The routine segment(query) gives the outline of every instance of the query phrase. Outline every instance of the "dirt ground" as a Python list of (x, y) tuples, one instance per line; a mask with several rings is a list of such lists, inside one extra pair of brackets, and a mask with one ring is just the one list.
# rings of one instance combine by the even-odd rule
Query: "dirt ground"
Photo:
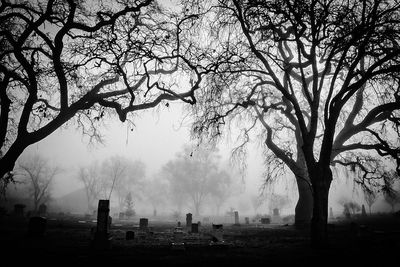
[[(392, 262), (399, 262), (398, 257), (400, 250), (400, 216), (386, 215), (343, 221), (334, 221), (329, 224), (330, 245), (326, 248), (310, 249), (309, 229), (296, 229), (291, 225), (268, 225), (254, 224), (237, 226), (233, 225), (224, 225), (223, 242), (212, 242), (212, 225), (201, 225), (199, 234), (192, 234), (185, 231), (183, 238), (184, 245), (172, 246), (174, 223), (149, 222), (149, 232), (141, 235), (136, 224), (116, 221), (111, 227), (111, 247), (107, 249), (94, 249), (91, 242), (93, 235), (91, 230), (96, 224), (92, 221), (79, 221), (75, 218), (54, 219), (47, 217), (46, 231), (44, 237), (31, 237), (27, 235), (28, 223), (27, 219), (7, 217), (0, 221), (1, 260), (8, 263), (1, 266), (20, 266), (29, 261), (37, 266), (191, 266), (271, 266), (271, 264), (304, 266), (312, 264), (334, 266), (352, 264), (372, 266)], [(135, 231), (134, 240), (126, 240), (126, 231)]]

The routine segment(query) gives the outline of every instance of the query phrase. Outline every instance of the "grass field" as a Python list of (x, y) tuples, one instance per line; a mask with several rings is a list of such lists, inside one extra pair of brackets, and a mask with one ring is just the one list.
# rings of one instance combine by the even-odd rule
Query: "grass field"
[[(310, 249), (309, 229), (296, 229), (291, 225), (268, 225), (254, 224), (237, 226), (233, 225), (224, 225), (223, 242), (212, 242), (212, 225), (202, 225), (198, 234), (194, 234), (184, 231), (183, 246), (173, 246), (174, 238), (173, 232), (175, 224), (171, 222), (149, 221), (149, 231), (145, 234), (139, 234), (138, 224), (115, 221), (110, 230), (112, 240), (110, 249), (95, 249), (90, 245), (93, 238), (91, 229), (96, 226), (96, 222), (69, 218), (57, 219), (47, 218), (46, 231), (43, 237), (31, 237), (27, 235), (28, 220), (9, 217), (3, 218), (0, 225), (1, 259), (8, 263), (1, 266), (26, 266), (25, 262), (30, 262), (36, 266), (245, 266), (271, 266), (270, 264), (296, 265), (305, 266), (313, 263), (332, 266), (355, 264), (372, 265), (388, 263), (393, 261), (397, 262), (400, 251), (400, 218), (393, 215), (382, 215), (343, 221), (335, 221), (329, 224), (330, 245), (326, 248)], [(126, 231), (135, 231), (134, 240), (125, 240)]]

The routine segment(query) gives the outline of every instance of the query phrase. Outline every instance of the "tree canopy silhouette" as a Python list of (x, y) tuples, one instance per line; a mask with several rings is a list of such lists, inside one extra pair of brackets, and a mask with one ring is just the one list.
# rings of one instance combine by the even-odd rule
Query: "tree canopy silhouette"
[(232, 121), (239, 120), (244, 142), (248, 141), (250, 130), (260, 129), (270, 154), (267, 158), (278, 169), (283, 164), (293, 172), (297, 178), (308, 182), (313, 199), (313, 210), (311, 225), (312, 245), (326, 244), (327, 238), (328, 196), (332, 177), (331, 165), (340, 164), (359, 174), (356, 180), (367, 188), (378, 186), (385, 188), (387, 171), (395, 169), (400, 172), (399, 142), (400, 104), (399, 74), (400, 66), (400, 3), (396, 1), (373, 0), (347, 1), (288, 0), (256, 1), (221, 0), (217, 1), (186, 1), (190, 15), (196, 14), (197, 18), (192, 34), (207, 36), (206, 41), (191, 44), (204, 55), (201, 65), (219, 58), (221, 63), (215, 71), (209, 75), (197, 95), (198, 103), (194, 110), (197, 120), (193, 127), (193, 133), (208, 140), (219, 138), (225, 127), (231, 125)]
[[(43, 139), (68, 122), (76, 124), (92, 140), (102, 141), (99, 126), (104, 118), (115, 114), (122, 122), (129, 121), (133, 112), (151, 108), (167, 101), (180, 100), (191, 104), (195, 102), (193, 92), (200, 81), (201, 73), (193, 66), (184, 64), (184, 60), (179, 60), (183, 53), (179, 44), (179, 21), (166, 13), (162, 7), (152, 0), (134, 1), (78, 1), (70, 0), (12, 1), (2, 0), (0, 10), (0, 41), (1, 45), (0, 58), (0, 148), (0, 177), (4, 186), (12, 177), (12, 171), (16, 160), (28, 146)], [(176, 75), (191, 71), (192, 77), (190, 84), (181, 79), (178, 86)]]

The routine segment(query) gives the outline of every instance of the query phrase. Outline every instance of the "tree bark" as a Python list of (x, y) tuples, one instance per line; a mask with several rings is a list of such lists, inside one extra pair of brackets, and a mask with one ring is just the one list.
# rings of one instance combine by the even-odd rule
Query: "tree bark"
[(315, 248), (322, 248), (328, 246), (328, 231), (327, 227), (328, 217), (328, 200), (329, 190), (332, 179), (332, 174), (331, 169), (327, 166), (318, 166), (310, 173), (310, 177), (312, 182), (313, 194), (313, 214), (311, 222), (311, 246)]
[(308, 226), (310, 225), (313, 212), (313, 198), (311, 184), (305, 177), (296, 176), (297, 187), (298, 187), (299, 198), (295, 208), (295, 227), (301, 227)]
[(14, 143), (7, 152), (1, 159), (0, 157), (0, 179), (1, 179), (9, 172), (13, 170), (16, 162), (18, 158), (22, 153), (24, 149), (29, 145), (22, 142), (23, 141), (16, 140)]

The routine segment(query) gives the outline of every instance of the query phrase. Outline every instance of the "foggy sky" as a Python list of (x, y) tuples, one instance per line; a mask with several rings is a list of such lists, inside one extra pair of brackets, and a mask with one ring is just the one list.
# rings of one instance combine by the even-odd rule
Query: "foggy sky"
[[(107, 128), (102, 130), (105, 140), (105, 144), (89, 145), (88, 140), (77, 130), (75, 125), (70, 125), (67, 129), (63, 128), (56, 131), (44, 140), (29, 147), (21, 157), (30, 153), (38, 153), (50, 160), (52, 165), (56, 165), (62, 168), (63, 172), (58, 175), (54, 182), (52, 196), (58, 197), (83, 187), (76, 177), (78, 166), (87, 165), (96, 160), (100, 162), (110, 156), (121, 155), (133, 160), (142, 160), (146, 166), (146, 177), (149, 178), (159, 170), (165, 163), (173, 158), (180, 151), (185, 143), (190, 143), (190, 122), (182, 118), (182, 103), (171, 103), (168, 108), (164, 107), (159, 111), (151, 110), (142, 112), (135, 122), (136, 127), (131, 132), (126, 123), (121, 123), (117, 118), (107, 121)], [(243, 211), (247, 209), (250, 214), (253, 210), (249, 196), (258, 194), (262, 181), (263, 166), (262, 155), (262, 149), (256, 139), (253, 143), (249, 147), (248, 170), (244, 182), (244, 190), (240, 195), (234, 197), (234, 202), (226, 205), (227, 207), (232, 206)], [(364, 204), (361, 191), (354, 189), (352, 182), (342, 179), (338, 181), (334, 179), (330, 193), (330, 204), (337, 214), (341, 212), (341, 207), (337, 201), (341, 198), (358, 200)], [(292, 201), (286, 212), (294, 214), (294, 208), (297, 198), (297, 193), (293, 177), (288, 177), (274, 187), (276, 193), (289, 196)], [(230, 152), (235, 144), (224, 142), (219, 147), (223, 162), (229, 160)], [(373, 206), (374, 212), (378, 209), (389, 210), (389, 206), (381, 201)], [(266, 210), (265, 205), (260, 208)]]

